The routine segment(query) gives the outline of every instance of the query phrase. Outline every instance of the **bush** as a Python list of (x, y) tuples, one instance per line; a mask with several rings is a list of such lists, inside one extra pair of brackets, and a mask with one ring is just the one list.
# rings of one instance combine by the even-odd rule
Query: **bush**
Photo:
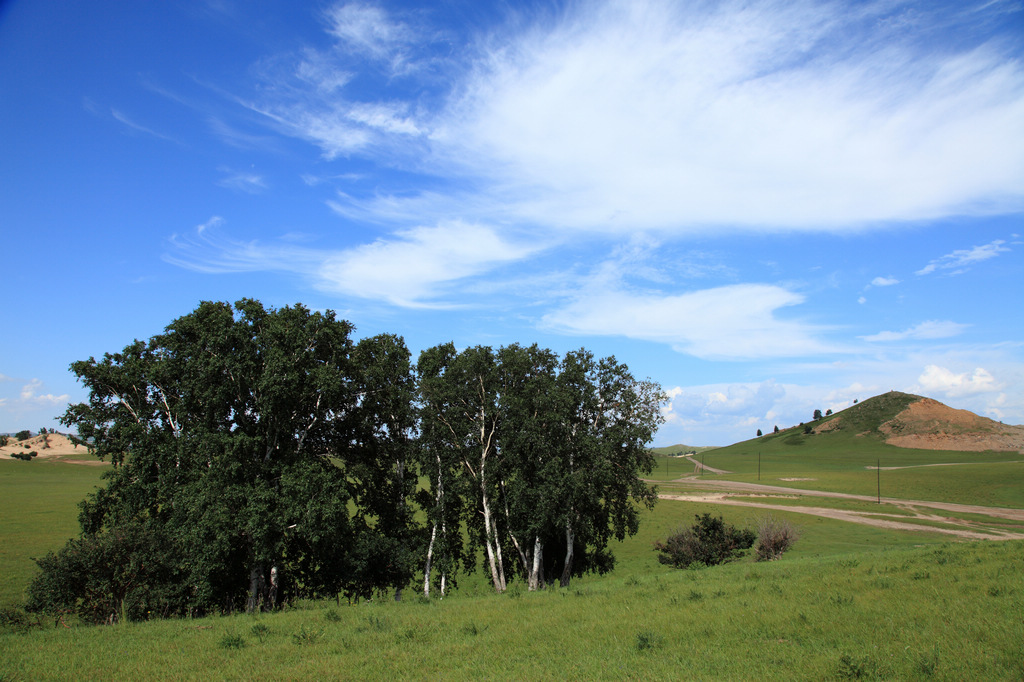
[(744, 551), (752, 546), (756, 538), (754, 531), (725, 524), (721, 517), (713, 518), (709, 513), (695, 516), (697, 522), (692, 527), (679, 529), (663, 542), (655, 542), (655, 549), (659, 551), (659, 562), (679, 568), (687, 568), (693, 566), (713, 566), (738, 558)]
[(102, 533), (90, 534), (71, 540), (56, 554), (51, 552), (36, 561), (42, 571), (28, 587), (26, 610), (54, 615), (73, 614), (88, 623), (112, 623), (124, 620), (143, 620), (151, 616), (164, 616), (183, 612), (187, 598), (182, 587), (174, 581), (176, 550), (166, 538), (139, 522), (128, 522), (114, 530)]
[(28, 440), (31, 436), (31, 432), (27, 430), (23, 430), (15, 433), (15, 440), (20, 441)]
[(769, 515), (760, 519), (758, 523), (757, 538), (755, 553), (758, 561), (770, 561), (778, 559), (798, 540), (799, 534), (798, 528), (788, 521)]

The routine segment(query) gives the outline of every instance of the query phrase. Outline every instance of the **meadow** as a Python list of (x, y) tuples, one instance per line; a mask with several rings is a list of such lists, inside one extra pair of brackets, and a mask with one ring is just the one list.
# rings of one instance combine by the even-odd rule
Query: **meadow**
[[(127, 623), (101, 627), (64, 627), (49, 620), (37, 628), (12, 625), (0, 629), (0, 680), (61, 679), (472, 679), (1021, 679), (1024, 675), (1024, 542), (953, 542), (935, 533), (888, 530), (785, 511), (772, 512), (800, 526), (801, 539), (779, 562), (755, 563), (750, 559), (707, 569), (678, 570), (659, 564), (652, 543), (705, 512), (722, 515), (729, 524), (752, 525), (763, 512), (752, 508), (663, 500), (643, 517), (640, 534), (612, 547), (618, 561), (613, 573), (574, 580), (569, 588), (530, 593), (517, 583), (506, 594), (494, 595), (480, 573), (460, 579), (460, 589), (442, 600), (426, 600), (408, 589), (401, 603), (387, 597), (352, 605), (341, 602), (300, 602), (276, 613)], [(49, 462), (9, 463), (0, 466), (0, 493), (4, 552), (0, 558), (5, 604), (16, 603), (34, 569), (27, 557), (56, 548), (77, 531), (75, 502), (98, 482), (100, 468)], [(809, 471), (819, 488), (855, 492), (854, 475), (876, 475), (827, 457), (820, 464), (779, 457), (778, 469), (761, 481), (775, 484), (795, 471)], [(1023, 466), (993, 453), (978, 453), (971, 485), (985, 486), (999, 480), (1021, 487)], [(906, 480), (913, 494), (944, 494), (966, 484), (959, 466), (899, 470), (941, 472), (956, 484), (915, 477)], [(737, 473), (704, 478), (754, 478), (747, 454), (724, 451), (720, 457), (705, 452), (706, 464)], [(906, 451), (900, 461), (920, 464), (946, 462), (951, 454)], [(815, 499), (812, 504), (857, 507), (861, 502)], [(680, 460), (658, 461), (670, 476)], [(999, 493), (993, 499), (1013, 501), (1012, 493)], [(684, 490), (686, 482), (662, 487)]]

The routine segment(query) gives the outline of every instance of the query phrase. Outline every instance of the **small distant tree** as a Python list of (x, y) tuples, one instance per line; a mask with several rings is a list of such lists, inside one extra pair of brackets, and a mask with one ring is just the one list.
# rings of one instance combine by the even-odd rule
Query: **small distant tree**
[(18, 441), (23, 441), (29, 439), (31, 436), (31, 432), (28, 430), (21, 430), (15, 434), (15, 439)]
[(756, 435), (758, 436), (756, 437), (761, 437), (763, 435), (761, 429), (758, 429)]
[(808, 424), (804, 426), (803, 431), (804, 434), (807, 435), (811, 434), (813, 431), (813, 427), (809, 424)]
[(858, 399), (854, 399), (853, 402), (853, 404), (857, 404), (858, 403)]
[(718, 565), (735, 559), (752, 546), (757, 536), (754, 531), (747, 529), (740, 529), (724, 523), (722, 517), (713, 518), (709, 513), (695, 516), (697, 522), (691, 528), (681, 528), (667, 538), (665, 542), (656, 542), (654, 548), (660, 553), (658, 559), (660, 563), (682, 568)]
[(813, 415), (813, 419), (816, 420), (820, 420), (822, 417), (822, 413), (820, 409), (815, 409)]
[(2, 447), (6, 446), (9, 442), (9, 436), (5, 435), (0, 435), (0, 447)]
[(776, 424), (774, 427), (774, 433), (779, 433), (779, 428)]
[(832, 411), (831, 409), (827, 409), (825, 413), (825, 416), (831, 416), (833, 412)]

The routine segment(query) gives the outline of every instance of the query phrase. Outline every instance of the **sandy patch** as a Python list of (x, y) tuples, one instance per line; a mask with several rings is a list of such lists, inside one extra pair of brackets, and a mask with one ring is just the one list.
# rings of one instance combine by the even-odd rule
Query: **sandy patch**
[[(10, 455), (17, 453), (26, 454), (35, 451), (37, 456), (33, 459), (42, 460), (57, 458), (63, 458), (69, 455), (79, 455), (88, 453), (88, 448), (74, 443), (67, 436), (60, 434), (46, 434), (34, 436), (23, 441), (9, 442), (7, 446), (0, 447), (0, 460), (18, 461)], [(104, 464), (98, 460), (75, 460), (67, 459), (61, 461), (91, 465)]]

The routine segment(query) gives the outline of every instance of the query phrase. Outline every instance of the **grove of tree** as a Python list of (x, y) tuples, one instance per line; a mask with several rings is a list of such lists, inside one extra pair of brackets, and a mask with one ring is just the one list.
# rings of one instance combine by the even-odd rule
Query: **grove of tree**
[(42, 571), (29, 588), (30, 610), (74, 613), (95, 622), (163, 615), (269, 609), (293, 598), (365, 598), (418, 585), (428, 597), (433, 589), (443, 595), (480, 561), (498, 593), (518, 578), (534, 589), (614, 566), (608, 542), (638, 532), (639, 505), (653, 507), (657, 493), (640, 478), (655, 466), (647, 447), (661, 421), (662, 389), (655, 383), (635, 379), (624, 364), (580, 349), (562, 356), (536, 345), (456, 349), (451, 342), (424, 351), (415, 364), (401, 337), (386, 334), (352, 341), (353, 326), (330, 312), (313, 312), (300, 305), (270, 309), (247, 298), (235, 304), (204, 302), (148, 341), (135, 341), (119, 352), (74, 363), (71, 369), (90, 392), (87, 402), (70, 406), (62, 418), (97, 455), (113, 464), (103, 486), (81, 504), (81, 536), (38, 561)]

